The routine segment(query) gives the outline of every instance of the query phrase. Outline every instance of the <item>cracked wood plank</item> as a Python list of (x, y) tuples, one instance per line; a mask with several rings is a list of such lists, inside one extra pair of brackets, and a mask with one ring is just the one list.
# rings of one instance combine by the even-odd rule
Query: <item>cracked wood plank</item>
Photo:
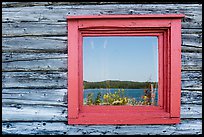
[[(67, 36), (67, 22), (55, 22), (57, 23), (49, 22), (21, 22), (17, 23), (3, 23), (2, 26), (3, 30), (2, 31), (2, 36), (5, 37), (14, 37), (33, 36), (39, 37), (48, 36)], [(202, 29), (182, 29), (182, 43), (185, 45), (192, 45), (196, 43), (197, 45), (202, 46), (201, 44), (202, 42)]]
[(4, 72), (2, 76), (2, 88), (26, 88), (30, 89), (35, 88), (39, 89), (52, 88), (56, 89), (63, 88), (67, 88), (67, 73), (65, 72)]
[(3, 38), (2, 41), (2, 47), (3, 53), (11, 53), (9, 54), (16, 53), (63, 53), (67, 54), (67, 41), (57, 38), (59, 37), (50, 39), (46, 37), (39, 37), (29, 38), (31, 37), (26, 38), (22, 37), (17, 37), (19, 38)]
[(182, 5), (178, 4), (169, 4), (168, 6), (165, 4), (108, 4), (106, 5), (70, 5), (56, 6), (52, 5), (48, 6), (43, 6), (25, 7), (3, 8), (2, 9), (2, 21), (3, 23), (10, 22), (37, 22), (44, 21), (51, 22), (49, 21), (60, 22), (66, 22), (66, 16), (69, 15), (93, 15), (114, 14), (164, 14), (177, 13), (175, 14), (181, 13), (186, 15), (182, 22), (182, 27), (185, 28), (202, 28), (202, 5), (200, 4), (186, 4)]
[(23, 134), (36, 135), (48, 135), (46, 134), (53, 135), (187, 135), (185, 134), (194, 135), (198, 134), (201, 135), (202, 133), (202, 120), (198, 119), (184, 119), (183, 121), (182, 119), (180, 124), (172, 125), (132, 125), (128, 126), (114, 125), (98, 125), (84, 126), (78, 125), (72, 126), (74, 125), (69, 125), (68, 126), (66, 122), (43, 122), (45, 121), (39, 122), (3, 122), (2, 125), (2, 134), (18, 134), (25, 135)]

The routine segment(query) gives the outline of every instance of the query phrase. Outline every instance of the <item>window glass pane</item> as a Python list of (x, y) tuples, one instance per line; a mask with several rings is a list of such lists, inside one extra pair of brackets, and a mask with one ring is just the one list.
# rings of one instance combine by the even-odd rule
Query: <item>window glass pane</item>
[(112, 37), (83, 37), (83, 81), (84, 79), (83, 101), (84, 105), (158, 105), (158, 96), (158, 37), (148, 36), (143, 37), (141, 36), (114, 36)]

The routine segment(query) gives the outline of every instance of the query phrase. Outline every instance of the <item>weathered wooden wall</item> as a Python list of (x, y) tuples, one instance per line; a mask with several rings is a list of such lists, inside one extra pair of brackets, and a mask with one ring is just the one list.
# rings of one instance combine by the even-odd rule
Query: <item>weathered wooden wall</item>
[[(202, 134), (202, 42), (202, 4), (128, 4), (96, 2), (88, 3), (74, 3), (34, 2), (27, 3), (11, 2), (4, 2), (2, 6), (2, 58), (2, 110), (2, 130), (3, 134)], [(67, 42), (67, 28), (66, 15), (114, 14), (157, 14), (180, 13), (187, 15), (182, 21), (182, 75), (181, 124), (173, 125), (146, 125), (138, 126), (134, 125), (130, 126), (79, 126), (67, 125)]]

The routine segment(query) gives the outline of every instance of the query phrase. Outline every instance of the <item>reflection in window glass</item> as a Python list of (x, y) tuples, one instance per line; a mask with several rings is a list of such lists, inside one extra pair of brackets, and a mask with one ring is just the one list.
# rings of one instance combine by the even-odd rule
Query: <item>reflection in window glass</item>
[(157, 37), (148, 36), (144, 37), (140, 36), (127, 36), (121, 37), (115, 36), (113, 37), (83, 37), (83, 76), (84, 84), (83, 97), (84, 95), (83, 101), (84, 105), (157, 105), (158, 97), (158, 41)]

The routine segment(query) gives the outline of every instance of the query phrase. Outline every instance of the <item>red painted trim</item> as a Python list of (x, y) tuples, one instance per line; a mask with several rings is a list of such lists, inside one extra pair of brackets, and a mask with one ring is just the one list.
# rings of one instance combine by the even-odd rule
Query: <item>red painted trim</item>
[(175, 124), (180, 123), (180, 118), (172, 118), (166, 117), (168, 118), (163, 117), (159, 117), (149, 118), (150, 117), (142, 118), (138, 118), (133, 115), (129, 114), (125, 115), (117, 115), (113, 117), (114, 116), (108, 115), (92, 115), (87, 113), (87, 115), (80, 114), (78, 119), (69, 119), (69, 124), (83, 124), (88, 125), (86, 124), (93, 125), (98, 125), (111, 124), (109, 125), (121, 124), (119, 125), (124, 124), (135, 125), (135, 124), (139, 125), (150, 124)]
[(168, 68), (167, 63), (168, 65), (167, 58), (167, 49), (168, 51), (167, 44), (168, 46), (167, 39), (168, 35), (167, 31), (165, 32), (164, 33), (164, 41), (163, 45), (164, 43), (163, 52), (163, 57), (164, 55), (163, 60), (163, 71), (165, 72), (166, 70), (166, 73), (161, 73), (163, 74), (163, 80), (164, 78), (163, 85), (163, 95), (164, 93), (163, 98), (163, 100), (164, 110), (167, 111), (168, 104), (167, 103), (167, 95), (168, 91), (167, 88), (168, 90), (167, 84), (168, 86), (167, 71)]
[(81, 113), (104, 113), (109, 112), (109, 113), (113, 112), (111, 113), (120, 112), (126, 112), (130, 113), (131, 112), (136, 112), (134, 113), (139, 112), (164, 112), (163, 108), (162, 107), (154, 106), (98, 106), (92, 105), (94, 106), (88, 106), (84, 105), (83, 107), (82, 105)]
[[(172, 14), (170, 15), (123, 15), (91, 16), (86, 16), (68, 17), (68, 123), (71, 124), (167, 124), (180, 122), (180, 93), (181, 87), (180, 83), (181, 69), (181, 18), (183, 15)], [(83, 103), (83, 56), (83, 47), (82, 42), (85, 36), (158, 36), (159, 58), (159, 106), (84, 106)]]
[(95, 32), (97, 33), (82, 34), (82, 36), (89, 37), (94, 36), (92, 37), (99, 36), (125, 36), (123, 37), (128, 36), (159, 36), (160, 33), (156, 32), (158, 33), (154, 32), (156, 33), (147, 33), (149, 32), (143, 33), (145, 32), (141, 33), (143, 32), (137, 33), (133, 33), (123, 32), (115, 33), (117, 32), (111, 33), (112, 32), (106, 33), (107, 32), (103, 33), (99, 33)]
[[(162, 19), (162, 21), (157, 21), (160, 19), (149, 19), (148, 21), (143, 19), (137, 19), (137, 22), (136, 19), (116, 19), (107, 19), (99, 20), (95, 19), (97, 20), (78, 20), (79, 22), (79, 29), (94, 29), (92, 28), (100, 29), (105, 28), (103, 29), (116, 28), (120, 28), (118, 29), (124, 28), (128, 29), (129, 28), (133, 28), (137, 27), (138, 29), (145, 28), (150, 28), (154, 29), (170, 27), (171, 25), (171, 20), (166, 19)], [(112, 23), (107, 23), (110, 22)]]
[(147, 14), (143, 15), (89, 15), (77, 16), (79, 15), (73, 16), (67, 16), (67, 19), (71, 20), (74, 19), (74, 20), (81, 19), (134, 19), (145, 18), (149, 19), (156, 18), (162, 19), (160, 18), (164, 19), (162, 18), (179, 18), (179, 19), (185, 16), (183, 15), (185, 14)]
[[(78, 44), (79, 42), (79, 83), (80, 81), (79, 86), (79, 91), (84, 91), (83, 90), (83, 57), (82, 59), (83, 55), (83, 38), (80, 32), (78, 32), (79, 39)], [(79, 94), (79, 112), (83, 104), (83, 94), (80, 93), (82, 92), (77, 93)]]
[(180, 115), (180, 100), (181, 92), (180, 94), (181, 86), (181, 20), (176, 19), (178, 20), (172, 20), (171, 31), (171, 48), (170, 52), (171, 60), (170, 64), (171, 64), (170, 68), (171, 82), (170, 80), (171, 86), (170, 90), (171, 95), (170, 100), (171, 105), (170, 108), (171, 117), (179, 117)]
[(73, 21), (75, 20), (68, 22), (68, 42), (68, 65), (69, 63), (68, 68), (69, 71), (68, 76), (68, 110), (69, 118), (78, 118), (79, 108), (79, 102), (78, 98), (79, 92), (78, 86), (79, 88), (79, 78), (78, 71), (79, 67), (77, 62), (79, 61), (78, 58), (79, 51), (78, 50), (78, 36), (77, 21)]
[(164, 41), (164, 33), (163, 33), (159, 35), (158, 38), (158, 65), (159, 69), (158, 70), (159, 72), (158, 73), (159, 77), (158, 86), (159, 84), (158, 89), (158, 105), (162, 107), (164, 106), (164, 101), (163, 103), (164, 99), (163, 99), (164, 97), (164, 92), (163, 94), (164, 88), (163, 81), (164, 77), (163, 79), (163, 73), (161, 72), (164, 72), (163, 64), (164, 58), (163, 49), (164, 51), (164, 43), (163, 45)]
[(171, 34), (168, 28), (167, 35), (167, 42), (165, 42), (167, 45), (165, 50), (164, 51), (166, 55), (165, 62), (167, 63), (165, 68), (166, 78), (165, 82), (166, 84), (166, 90), (165, 88), (166, 95), (165, 100), (166, 98), (166, 102), (167, 106), (166, 104), (167, 107), (166, 111), (169, 112), (170, 112), (170, 104), (171, 106), (170, 102), (170, 98), (171, 94), (170, 93), (171, 89), (170, 78), (171, 80), (170, 73), (170, 65), (171, 67), (170, 60), (171, 58), (170, 53), (170, 48), (171, 44), (170, 46), (171, 40)]

